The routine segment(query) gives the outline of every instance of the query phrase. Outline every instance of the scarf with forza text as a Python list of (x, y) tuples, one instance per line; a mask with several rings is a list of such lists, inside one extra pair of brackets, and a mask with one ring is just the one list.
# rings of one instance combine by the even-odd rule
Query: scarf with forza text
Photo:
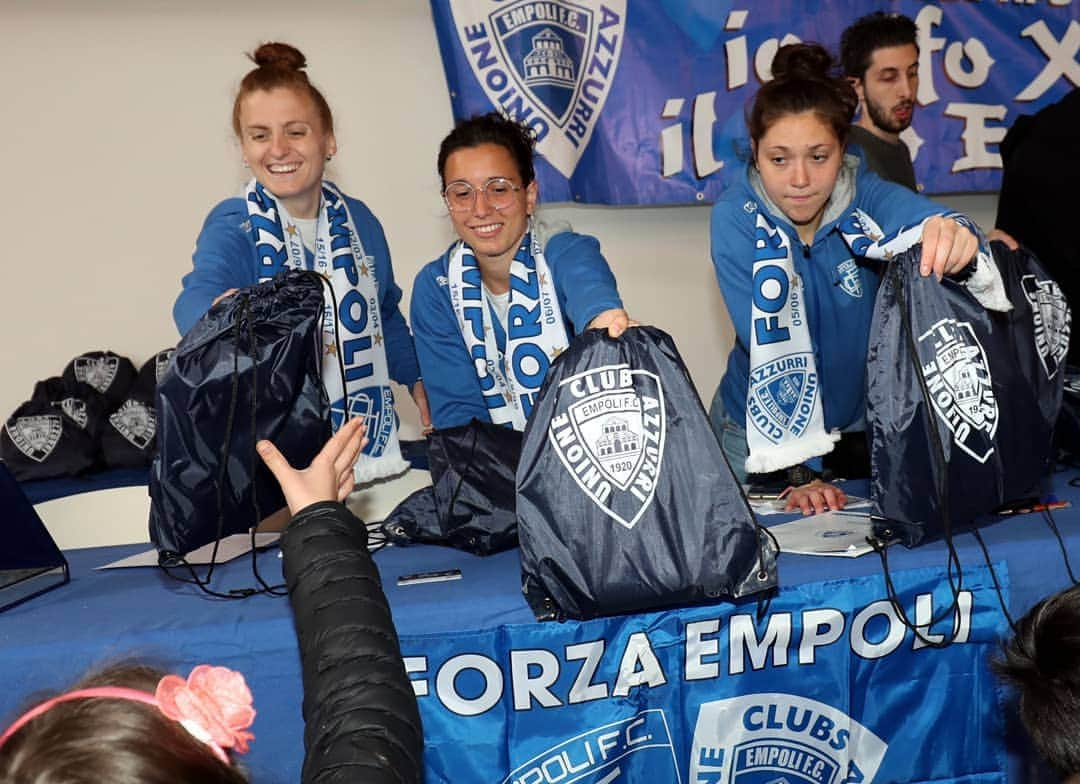
[(480, 267), (472, 250), (465, 242), (460, 242), (450, 250), (447, 273), (449, 293), (463, 339), (471, 357), (492, 422), (511, 425), (515, 430), (523, 431), (551, 362), (568, 346), (569, 341), (551, 274), (534, 231), (527, 231), (510, 265), (510, 296), (505, 327), (506, 341), (504, 352), (500, 355), (493, 325), (493, 316), (482, 281)]

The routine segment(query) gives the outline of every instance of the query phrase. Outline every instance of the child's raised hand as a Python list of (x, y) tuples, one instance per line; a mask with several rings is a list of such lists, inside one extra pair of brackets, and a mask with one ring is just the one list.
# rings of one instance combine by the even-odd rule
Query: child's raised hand
[(258, 443), (257, 449), (262, 459), (279, 483), (285, 496), (291, 514), (295, 514), (307, 506), (322, 501), (343, 501), (354, 487), (353, 465), (367, 441), (363, 419), (358, 417), (347, 421), (327, 443), (306, 469), (294, 469), (271, 441), (263, 440)]

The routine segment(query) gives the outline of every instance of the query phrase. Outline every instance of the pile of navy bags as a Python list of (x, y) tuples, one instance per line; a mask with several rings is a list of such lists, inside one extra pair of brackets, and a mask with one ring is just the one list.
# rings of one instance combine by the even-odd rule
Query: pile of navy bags
[(133, 468), (149, 466), (156, 450), (156, 420), (153, 403), (157, 383), (169, 362), (173, 349), (165, 349), (152, 356), (137, 373), (130, 359), (109, 351), (86, 352), (72, 359), (60, 375), (37, 382), (30, 399), (19, 406), (6, 422), (0, 434), (0, 454), (17, 479), (28, 481), (80, 475), (105, 468)]

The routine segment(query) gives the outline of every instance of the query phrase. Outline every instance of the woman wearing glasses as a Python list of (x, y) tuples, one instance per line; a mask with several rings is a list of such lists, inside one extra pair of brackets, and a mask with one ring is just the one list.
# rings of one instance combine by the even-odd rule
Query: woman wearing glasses
[(535, 139), (529, 128), (493, 113), (460, 122), (441, 144), (438, 161), (444, 200), (459, 239), (439, 258), (425, 266), (416, 277), (411, 300), (411, 321), (434, 426), (439, 429), (466, 424), (474, 418), (523, 430), (550, 363), (566, 348), (572, 336), (588, 328), (605, 328), (616, 338), (632, 323), (623, 308), (614, 279), (595, 238), (545, 226), (533, 219), (539, 197), (533, 163)]
[[(381, 225), (365, 204), (348, 196), (323, 177), (326, 164), (338, 151), (330, 108), (324, 97), (308, 79), (304, 54), (286, 43), (265, 43), (250, 58), (258, 65), (244, 77), (234, 101), (232, 121), (245, 165), (252, 175), (242, 195), (224, 200), (210, 212), (195, 245), (192, 270), (185, 276), (172, 314), (182, 336), (218, 301), (287, 269), (315, 269), (329, 278), (338, 304), (337, 330), (328, 319), (324, 363), (335, 428), (348, 410), (365, 409), (370, 433), (378, 430), (389, 435), (368, 446), (358, 465), (358, 482), (401, 471), (403, 467), (391, 429), (377, 423), (394, 418), (390, 378), (410, 389), (425, 427), (431, 424), (412, 339), (399, 307), (401, 292), (394, 280), (388, 247)], [(344, 363), (345, 389), (330, 383), (340, 376), (339, 359)]]

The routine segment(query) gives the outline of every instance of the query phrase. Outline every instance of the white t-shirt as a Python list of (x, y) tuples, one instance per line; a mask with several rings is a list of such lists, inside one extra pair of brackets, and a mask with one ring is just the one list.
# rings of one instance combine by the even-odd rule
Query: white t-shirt
[(316, 236), (318, 218), (306, 219), (301, 219), (293, 217), (293, 221), (299, 230), (302, 242), (306, 248), (314, 253), (314, 240)]
[(508, 309), (510, 296), (510, 289), (501, 294), (494, 294), (485, 286), (483, 287), (486, 298), (490, 303), (505, 333), (507, 332)]

